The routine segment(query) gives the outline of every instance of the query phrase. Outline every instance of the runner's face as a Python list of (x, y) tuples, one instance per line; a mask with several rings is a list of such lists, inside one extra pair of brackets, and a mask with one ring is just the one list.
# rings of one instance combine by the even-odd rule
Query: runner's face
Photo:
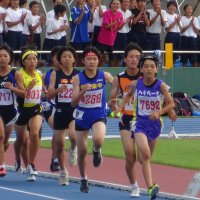
[(60, 62), (62, 66), (67, 68), (71, 67), (72, 68), (75, 62), (75, 59), (73, 55), (70, 51), (64, 51), (61, 56), (61, 58)]
[(124, 62), (125, 62), (127, 67), (133, 68), (137, 68), (141, 55), (141, 53), (137, 50), (132, 50), (130, 51), (129, 51), (127, 56), (128, 57), (124, 58)]
[(1, 51), (0, 49), (0, 68), (3, 68), (8, 66), (11, 59), (10, 60), (10, 55), (9, 54), (6, 50), (2, 49)]
[(27, 56), (23, 61), (23, 63), (25, 67), (25, 69), (36, 69), (38, 60), (37, 61), (37, 57), (33, 54), (31, 54)]
[(145, 60), (142, 67), (141, 68), (141, 72), (143, 73), (143, 77), (146, 78), (150, 79), (155, 78), (155, 76), (157, 72), (157, 68), (156, 63), (152, 60), (148, 59), (146, 60)]
[(90, 70), (94, 70), (95, 69), (96, 70), (98, 66), (99, 60), (97, 56), (93, 55), (94, 56), (87, 56), (83, 59), (83, 63), (84, 63), (86, 69)]

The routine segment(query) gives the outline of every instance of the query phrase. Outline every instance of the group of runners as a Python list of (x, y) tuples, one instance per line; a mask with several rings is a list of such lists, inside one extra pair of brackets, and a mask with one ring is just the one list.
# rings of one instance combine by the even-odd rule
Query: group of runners
[[(110, 83), (112, 86), (108, 104), (115, 113), (122, 112), (119, 122), (119, 126), (121, 138), (124, 149), (126, 161), (125, 168), (132, 188), (131, 197), (138, 197), (140, 192), (136, 177), (137, 173), (134, 168), (137, 157), (141, 164), (144, 177), (150, 199), (155, 199), (160, 187), (153, 182), (150, 163), (153, 152), (155, 148), (157, 139), (161, 131), (161, 123), (160, 116), (167, 112), (172, 121), (176, 119), (176, 115), (173, 109), (174, 103), (169, 93), (169, 87), (161, 80), (156, 77), (159, 65), (158, 58), (151, 55), (143, 57), (141, 48), (135, 44), (129, 43), (125, 49), (124, 58), (126, 69), (114, 78), (109, 72), (105, 72), (98, 67), (100, 56), (99, 51), (94, 47), (89, 47), (84, 50), (82, 54), (82, 61), (85, 67), (82, 72), (74, 68), (77, 59), (77, 55), (75, 50), (71, 47), (64, 46), (53, 49), (51, 53), (51, 59), (54, 69), (51, 69), (43, 75), (37, 69), (38, 55), (34, 49), (28, 48), (22, 51), (21, 56), (21, 67), (19, 71), (14, 70), (10, 65), (12, 63), (13, 53), (8, 47), (4, 46), (0, 48), (0, 176), (5, 176), (6, 174), (4, 154), (9, 145), (9, 137), (14, 128), (17, 136), (14, 144), (16, 163), (15, 167), (17, 171), (21, 171), (22, 159), (27, 171), (27, 181), (34, 181), (38, 173), (34, 164), (38, 149), (42, 130), (41, 128), (43, 119), (42, 114), (53, 130), (52, 143), (52, 157), (50, 167), (51, 171), (60, 171), (59, 182), (60, 185), (69, 185), (69, 174), (67, 170), (65, 152), (64, 147), (66, 134), (68, 134), (70, 140), (69, 157), (69, 163), (73, 166), (78, 163), (80, 175), (80, 192), (89, 193), (86, 158), (87, 154), (87, 142), (89, 131), (92, 128), (93, 154), (93, 163), (94, 167), (99, 167), (102, 162), (101, 148), (102, 148), (106, 132), (106, 84)], [(118, 104), (118, 96), (123, 96), (122, 104)], [(166, 106), (162, 107), (164, 101)]]

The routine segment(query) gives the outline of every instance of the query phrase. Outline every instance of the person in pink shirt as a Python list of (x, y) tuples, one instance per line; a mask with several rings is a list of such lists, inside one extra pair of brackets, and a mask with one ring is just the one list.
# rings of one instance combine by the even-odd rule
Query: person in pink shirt
[(113, 46), (116, 38), (117, 32), (120, 28), (121, 29), (124, 24), (123, 17), (121, 13), (122, 12), (119, 12), (120, 5), (120, 1), (118, 0), (111, 0), (110, 5), (110, 9), (104, 12), (103, 16), (103, 20), (101, 29), (97, 40), (98, 42), (97, 47), (100, 51), (102, 54), (101, 63), (100, 61), (100, 66), (102, 66), (106, 63), (105, 62), (107, 56), (108, 55), (104, 53), (108, 53), (111, 54), (113, 50)]

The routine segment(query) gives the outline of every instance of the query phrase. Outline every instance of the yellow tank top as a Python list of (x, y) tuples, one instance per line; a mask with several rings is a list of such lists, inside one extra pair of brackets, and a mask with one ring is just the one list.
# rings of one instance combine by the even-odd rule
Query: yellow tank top
[(24, 107), (32, 107), (36, 105), (40, 104), (41, 100), (42, 86), (42, 80), (40, 72), (39, 72), (36, 70), (35, 69), (34, 76), (35, 77), (33, 77), (26, 73), (27, 72), (23, 69), (21, 69), (20, 72), (21, 73), (24, 80), (24, 85), (25, 89), (27, 89), (29, 85), (32, 80), (36, 80), (36, 84), (32, 89), (27, 91), (24, 100)]

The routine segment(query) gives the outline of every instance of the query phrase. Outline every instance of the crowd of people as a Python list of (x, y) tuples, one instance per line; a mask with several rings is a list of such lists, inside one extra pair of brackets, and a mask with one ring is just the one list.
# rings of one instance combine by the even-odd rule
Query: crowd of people
[[(125, 46), (130, 42), (136, 43), (144, 50), (160, 50), (165, 48), (161, 46), (161, 33), (166, 32), (164, 43), (173, 43), (174, 50), (193, 51), (200, 49), (198, 33), (200, 29), (200, 16), (197, 17), (193, 16), (193, 7), (189, 4), (184, 5), (183, 10), (183, 17), (177, 13), (177, 2), (173, 0), (168, 1), (166, 10), (161, 7), (161, 0), (150, 0), (151, 6), (147, 9), (147, 0), (114, 0), (110, 1), (109, 6), (102, 5), (101, 0), (75, 0), (75, 6), (68, 10), (64, 4), (63, 0), (53, 0), (54, 7), (45, 15), (39, 13), (41, 5), (38, 0), (31, 1), (28, 6), (27, 0), (0, 0), (0, 45), (5, 42), (14, 50), (19, 50), (24, 46), (31, 44), (36, 46), (38, 50), (49, 50), (58, 45), (63, 46), (70, 45), (76, 50), (82, 50), (89, 45), (93, 45), (99, 49), (102, 55), (99, 66), (104, 66), (107, 61), (111, 67), (123, 66), (123, 55), (119, 53), (112, 55), (113, 50), (118, 51), (124, 51)], [(198, 66), (200, 62), (200, 56), (196, 54), (174, 54), (174, 61), (180, 58), (184, 67), (188, 61), (194, 66)], [(43, 54), (42, 58), (49, 64), (49, 54)], [(77, 66), (82, 66), (81, 59), (77, 59)], [(46, 33), (43, 41), (42, 39), (42, 33)]]
[[(46, 46), (51, 49), (51, 54), (46, 58), (53, 68), (49, 70), (44, 74), (37, 70), (39, 56), (37, 52), (38, 48), (24, 47), (18, 59), (21, 67), (18, 72), (12, 68), (12, 62), (14, 58), (13, 50), (6, 45), (0, 46), (0, 177), (6, 176), (5, 160), (4, 154), (9, 146), (9, 138), (13, 129), (16, 134), (16, 140), (14, 144), (15, 162), (16, 171), (22, 172), (22, 160), (26, 169), (27, 175), (27, 181), (35, 181), (38, 173), (35, 164), (42, 131), (43, 117), (53, 130), (52, 143), (52, 156), (50, 163), (51, 172), (59, 171), (59, 185), (69, 185), (69, 174), (67, 169), (64, 145), (66, 135), (68, 134), (70, 142), (68, 163), (72, 166), (78, 165), (80, 176), (80, 192), (89, 193), (87, 169), (87, 141), (89, 132), (91, 128), (93, 146), (92, 150), (94, 167), (99, 167), (103, 160), (101, 152), (106, 132), (106, 83), (112, 84), (108, 105), (115, 114), (120, 113), (119, 128), (126, 160), (125, 169), (132, 188), (130, 196), (137, 197), (141, 194), (136, 177), (135, 164), (137, 160), (141, 163), (144, 178), (150, 199), (155, 199), (159, 189), (159, 185), (154, 183), (151, 171), (150, 161), (163, 125), (161, 124), (160, 116), (167, 113), (170, 119), (176, 120), (176, 115), (173, 109), (174, 104), (169, 92), (169, 87), (161, 80), (156, 77), (159, 66), (159, 60), (155, 55), (144, 56), (141, 48), (136, 42), (132, 43), (127, 32), (127, 43), (121, 42), (125, 35), (118, 32), (124, 25), (124, 17), (119, 10), (120, 0), (111, 1), (110, 8), (105, 12), (99, 3), (99, 17), (102, 12), (102, 26), (93, 29), (100, 33), (96, 40), (96, 45), (90, 46), (93, 39), (92, 34), (84, 33), (89, 21), (93, 22), (96, 6), (93, 10), (82, 0), (77, 0), (77, 6), (71, 9), (71, 29), (74, 25), (73, 37), (71, 39), (71, 46), (61, 43), (56, 43), (59, 37), (59, 42), (66, 41), (66, 29), (69, 25), (65, 17), (66, 9), (62, 3), (55, 5), (54, 10), (49, 15), (47, 22), (47, 32), (44, 42)], [(124, 45), (124, 55), (119, 55), (126, 67), (124, 71), (114, 77), (97, 66), (105, 61), (106, 57), (102, 56), (104, 52), (110, 53), (114, 48), (118, 35), (120, 39), (116, 42)], [(159, 19), (164, 24), (161, 10), (150, 20), (151, 12), (144, 11), (138, 12), (148, 27)], [(19, 16), (19, 20), (8, 23), (6, 28), (24, 24), (27, 14), (21, 13), (12, 18)], [(138, 38), (143, 37), (147, 39), (147, 35), (154, 40), (153, 45), (158, 45), (158, 34), (149, 33), (141, 35), (134, 30), (134, 36)], [(18, 10), (19, 0), (10, 0), (10, 11), (14, 6)], [(14, 30), (8, 30), (7, 34), (18, 37), (21, 33)], [(75, 67), (79, 61), (84, 65), (83, 71), (78, 71)], [(127, 19), (127, 24), (137, 21), (132, 14)], [(147, 5), (145, 0), (137, 0), (137, 5)], [(75, 50), (80, 48), (84, 50), (80, 57)], [(82, 34), (89, 39), (83, 41), (79, 40)], [(128, 0), (122, 0), (121, 4), (130, 4)], [(36, 2), (32, 1), (30, 5), (40, 5)], [(156, 2), (160, 5), (158, 0), (152, 0), (152, 5)], [(195, 30), (194, 20), (190, 24)], [(119, 97), (124, 100), (118, 105)], [(79, 26), (85, 19), (85, 26)], [(36, 25), (40, 25), (44, 20), (40, 20)], [(114, 57), (110, 54), (110, 61), (113, 61)], [(19, 41), (10, 43), (16, 45)], [(24, 37), (25, 40), (32, 37)]]

